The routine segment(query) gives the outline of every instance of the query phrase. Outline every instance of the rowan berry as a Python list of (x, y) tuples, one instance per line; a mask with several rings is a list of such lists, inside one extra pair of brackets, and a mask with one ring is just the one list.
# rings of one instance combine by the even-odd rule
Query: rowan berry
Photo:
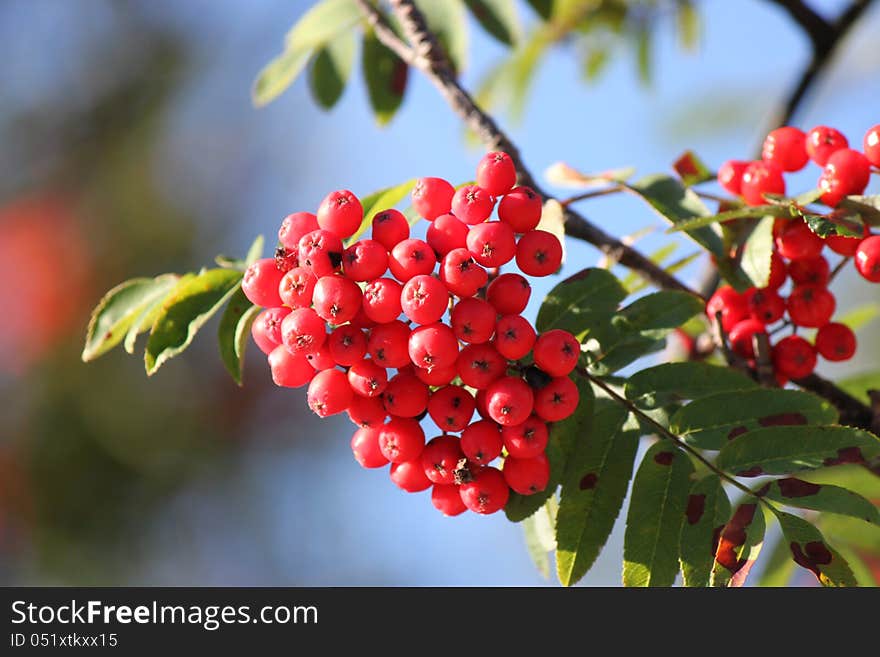
[(499, 315), (514, 315), (522, 313), (528, 304), (531, 292), (531, 287), (527, 279), (517, 273), (505, 273), (500, 275), (491, 282), (487, 289), (487, 299), (495, 308)]
[(540, 222), (543, 207), (540, 196), (529, 187), (521, 186), (513, 189), (501, 199), (498, 205), (498, 219), (512, 228), (515, 233), (525, 233), (535, 229)]
[(413, 277), (406, 282), (402, 289), (401, 296), (401, 308), (406, 317), (418, 324), (429, 324), (439, 321), (446, 311), (449, 304), (449, 294), (444, 284), (433, 276), (422, 274)]
[(278, 386), (295, 388), (300, 387), (310, 382), (316, 373), (304, 355), (291, 353), (282, 345), (272, 350), (268, 357), (268, 361), (273, 381)]
[(253, 337), (260, 350), (267, 355), (282, 343), (281, 330), (281, 325), (284, 318), (291, 311), (287, 308), (279, 307), (269, 308), (262, 310), (252, 324), (251, 331)]
[(880, 167), (880, 123), (869, 129), (866, 134), (863, 141), (863, 149), (865, 157), (876, 167)]
[(444, 432), (458, 432), (467, 427), (473, 415), (475, 408), (475, 402), (473, 397), (464, 387), (453, 385), (448, 385), (433, 392), (428, 401), (428, 413), (437, 426)]
[(821, 356), (830, 361), (844, 361), (852, 358), (856, 350), (856, 335), (846, 324), (832, 322), (825, 325), (818, 330), (815, 341), (816, 349)]
[(458, 467), (459, 462), (464, 456), (460, 446), (459, 439), (451, 435), (442, 435), (431, 439), (424, 448), (421, 454), (421, 461), (423, 470), (428, 479), (437, 484), (455, 484), (455, 472)]
[(710, 320), (714, 323), (719, 312), (721, 313), (721, 321), (723, 329), (729, 332), (736, 324), (749, 316), (748, 302), (746, 298), (729, 285), (725, 285), (718, 288), (707, 302), (706, 313)]
[(516, 182), (516, 170), (512, 158), (505, 152), (488, 152), (478, 163), (476, 174), (476, 184), (493, 196), (500, 196), (510, 192)]
[(856, 252), (854, 260), (856, 268), (861, 275), (867, 280), (873, 282), (880, 282), (880, 235), (874, 235), (863, 240), (860, 244)]
[(454, 362), (451, 366), (441, 367), (434, 366), (430, 370), (419, 367), (414, 368), (415, 376), (421, 381), (429, 386), (443, 386), (449, 384), (457, 375), (457, 370)]
[(792, 335), (783, 339), (772, 348), (772, 359), (775, 370), (784, 376), (796, 380), (807, 376), (813, 372), (816, 364), (816, 353), (814, 347), (806, 340), (800, 336)]
[(320, 228), (331, 232), (343, 239), (351, 236), (357, 231), (363, 221), (363, 210), (360, 200), (351, 192), (347, 190), (338, 190), (327, 195), (321, 203), (317, 212), (317, 221)]
[(793, 172), (802, 169), (810, 159), (806, 150), (806, 134), (797, 128), (789, 126), (785, 126), (769, 132), (763, 144), (762, 153), (762, 160), (775, 164), (784, 171)]
[(387, 372), (385, 368), (376, 364), (372, 359), (364, 359), (352, 365), (347, 372), (348, 381), (354, 392), (363, 397), (376, 397), (382, 394), (385, 390), (388, 384)]
[(365, 397), (355, 394), (347, 411), (350, 420), (359, 427), (367, 427), (374, 428), (381, 427), (387, 417), (383, 402), (380, 397)]
[(410, 372), (400, 372), (390, 379), (383, 395), (383, 402), (388, 413), (392, 416), (410, 418), (415, 418), (426, 410), (429, 397), (429, 388)]
[(451, 250), (442, 260), (440, 271), (440, 279), (444, 284), (449, 292), (461, 298), (471, 297), (488, 282), (488, 274), (484, 268), (475, 262), (470, 252), (464, 248)]
[(532, 415), (520, 424), (502, 427), (501, 432), (501, 437), (504, 446), (510, 456), (526, 459), (534, 457), (544, 452), (549, 441), (549, 433), (546, 423), (536, 415)]
[(505, 374), (507, 367), (507, 362), (491, 344), (466, 345), (460, 352), (456, 363), (459, 375), (464, 385), (480, 390), (487, 388), (497, 379)]
[(766, 333), (766, 328), (763, 322), (756, 319), (750, 318), (738, 322), (731, 330), (728, 335), (728, 340), (733, 351), (742, 356), (749, 359), (755, 357), (753, 338), (756, 334), (762, 333)]
[(575, 383), (569, 377), (555, 377), (549, 383), (535, 392), (534, 410), (538, 416), (548, 422), (560, 421), (572, 415), (576, 409), (579, 401), (579, 392)]
[(501, 455), (503, 445), (502, 438), (502, 432), (498, 424), (491, 420), (481, 420), (471, 424), (465, 428), (461, 435), (460, 446), (468, 460), (479, 465), (487, 465)]
[(345, 373), (337, 369), (329, 369), (318, 372), (310, 382), (307, 394), (308, 404), (312, 411), (320, 417), (326, 417), (343, 412), (348, 408), (352, 401), (354, 394)]
[(371, 329), (367, 344), (367, 351), (376, 363), (387, 368), (398, 368), (409, 364), (408, 345), (410, 330), (406, 324), (398, 320), (381, 324)]
[(724, 189), (732, 194), (739, 196), (742, 192), (742, 178), (745, 171), (749, 164), (749, 162), (734, 160), (728, 160), (722, 164), (718, 171), (717, 178), (719, 183)]
[(430, 221), (450, 212), (455, 188), (446, 180), (434, 177), (424, 177), (416, 181), (411, 196), (414, 209), (421, 216)]
[(425, 435), (418, 421), (410, 418), (393, 417), (380, 430), (379, 445), (382, 455), (393, 463), (401, 463), (411, 461), (420, 457), (425, 447)]
[(242, 290), (245, 295), (253, 304), (263, 307), (275, 307), (282, 306), (283, 302), (279, 294), (279, 286), (284, 274), (277, 266), (274, 258), (265, 258), (256, 261), (247, 268), (242, 279)]
[(573, 335), (566, 331), (559, 329), (553, 329), (537, 337), (534, 349), (534, 357), (535, 363), (541, 370), (554, 377), (567, 376), (576, 366), (581, 352), (579, 343)]
[(456, 190), (452, 200), (452, 213), (460, 220), (469, 225), (476, 225), (488, 219), (494, 209), (495, 199), (489, 192), (477, 185), (467, 185)]
[(446, 485), (440, 484), (435, 484), (432, 489), (431, 500), (434, 507), (444, 515), (450, 517), (459, 515), (468, 509), (462, 501), (457, 485), (451, 484)]
[(371, 229), (372, 239), (380, 243), (387, 251), (391, 251), (397, 244), (409, 238), (410, 234), (410, 230), (409, 223), (405, 215), (399, 211), (394, 209), (388, 209), (375, 214), (372, 220)]
[(848, 142), (845, 136), (839, 130), (825, 126), (816, 126), (807, 133), (806, 144), (806, 150), (810, 159), (820, 166), (825, 166), (830, 156), (837, 150), (848, 147)]
[(348, 367), (361, 360), (366, 353), (367, 340), (362, 330), (349, 324), (334, 329), (327, 338), (327, 349), (337, 365)]
[(862, 240), (870, 234), (867, 225), (862, 225), (862, 236), (856, 236), (830, 235), (825, 238), (825, 242), (830, 249), (836, 253), (845, 256), (853, 256), (855, 255)]
[(381, 428), (377, 427), (362, 427), (355, 431), (351, 440), (351, 448), (355, 459), (363, 468), (378, 468), (388, 464), (388, 460), (382, 453), (379, 446), (379, 438), (381, 434)]
[(285, 217), (279, 229), (278, 236), (281, 243), (285, 248), (297, 252), (298, 250), (299, 242), (302, 236), (308, 233), (319, 229), (316, 215), (308, 212), (296, 212)]
[(306, 234), (300, 239), (298, 255), (300, 265), (308, 268), (319, 278), (333, 273), (339, 268), (342, 259), (343, 247), (341, 239), (335, 234), (326, 230), (319, 229)]
[(436, 367), (445, 369), (455, 364), (459, 354), (458, 349), (458, 342), (451, 328), (443, 323), (438, 322), (421, 326), (412, 331), (408, 339), (408, 354), (410, 361), (418, 367), (430, 370)]
[(370, 239), (363, 239), (354, 243), (343, 252), (342, 266), (345, 276), (355, 281), (368, 281), (382, 276), (388, 268), (388, 253), (386, 249), (380, 242)]
[(556, 272), (562, 264), (562, 247), (557, 237), (551, 233), (540, 230), (533, 230), (522, 235), (517, 245), (516, 258), (517, 265), (522, 272), (528, 275), (538, 277), (547, 276)]
[(281, 327), (282, 343), (290, 352), (305, 355), (319, 350), (324, 344), (326, 337), (326, 324), (312, 308), (299, 308), (293, 310), (283, 318)]
[(335, 368), (337, 364), (330, 353), (325, 344), (325, 347), (315, 352), (310, 353), (306, 355), (306, 358), (309, 363), (316, 371), (320, 371)]
[(495, 309), (488, 301), (471, 297), (462, 299), (453, 306), (450, 316), (450, 322), (456, 338), (466, 343), (478, 344), (487, 343), (495, 332), (496, 314)]
[(531, 495), (542, 491), (548, 486), (550, 475), (550, 468), (548, 459), (543, 453), (531, 458), (518, 458), (509, 456), (504, 460), (502, 472), (506, 482), (511, 489), (522, 495)]
[(486, 390), (486, 404), (490, 417), (500, 425), (505, 426), (517, 425), (525, 421), (532, 413), (534, 406), (534, 394), (532, 390), (520, 377), (505, 376), (495, 380)]
[(772, 162), (756, 161), (749, 164), (743, 173), (741, 188), (742, 197), (748, 205), (756, 206), (766, 204), (765, 194), (785, 194), (785, 182), (781, 168)]
[(335, 325), (344, 324), (354, 318), (362, 304), (362, 293), (360, 288), (354, 281), (341, 275), (331, 275), (319, 278), (313, 292), (313, 306), (316, 314), (330, 324)]
[(296, 267), (286, 272), (281, 279), (279, 286), (279, 295), (283, 303), (290, 308), (302, 308), (311, 306), (314, 289), (318, 279), (309, 268), (303, 267)]
[(426, 233), (426, 241), (440, 259), (455, 248), (466, 248), (469, 227), (451, 214), (445, 214), (436, 218), (429, 226)]
[(784, 259), (774, 250), (771, 254), (769, 279), (766, 288), (777, 290), (784, 284), (787, 279), (787, 266)]
[(776, 247), (781, 256), (791, 260), (809, 257), (815, 257), (821, 254), (824, 243), (822, 239), (812, 231), (806, 223), (801, 220), (789, 220), (775, 239)]
[(789, 263), (788, 270), (789, 275), (795, 285), (803, 284), (822, 285), (826, 285), (830, 278), (830, 268), (826, 259), (821, 256), (814, 256), (793, 260)]
[(815, 285), (799, 285), (794, 288), (789, 296), (787, 303), (787, 308), (790, 319), (795, 325), (804, 327), (819, 328), (829, 322), (836, 308), (836, 303), (834, 295), (824, 287)]
[(368, 283), (364, 288), (362, 302), (362, 308), (365, 315), (368, 319), (380, 324), (391, 322), (397, 319), (402, 311), (401, 299), (402, 285), (393, 279), (387, 278), (378, 278)]
[(422, 467), (420, 457), (413, 460), (399, 463), (392, 463), (390, 470), (390, 478), (398, 487), (407, 492), (414, 493), (423, 491), (431, 487), (432, 483), (426, 476)]
[(840, 185), (840, 191), (843, 196), (856, 195), (863, 193), (868, 184), (870, 177), (870, 162), (861, 152), (851, 149), (845, 148), (835, 151), (828, 159), (823, 174), (838, 181)]
[(493, 344), (501, 355), (508, 360), (515, 361), (524, 357), (532, 350), (536, 340), (536, 332), (529, 322), (520, 315), (507, 315), (498, 319), (495, 329), (495, 337)]
[(763, 324), (769, 324), (777, 321), (783, 317), (786, 309), (786, 304), (784, 299), (780, 296), (776, 290), (768, 288), (752, 288), (746, 292), (746, 297), (751, 317), (759, 321)]
[(401, 282), (405, 282), (418, 275), (431, 274), (437, 262), (436, 256), (430, 246), (422, 240), (411, 238), (399, 243), (392, 249), (389, 261), (389, 267), (393, 276)]
[(510, 490), (501, 471), (490, 466), (480, 469), (469, 482), (463, 483), (459, 486), (459, 492), (464, 505), (470, 510), (480, 514), (492, 514), (504, 508), (509, 498)]

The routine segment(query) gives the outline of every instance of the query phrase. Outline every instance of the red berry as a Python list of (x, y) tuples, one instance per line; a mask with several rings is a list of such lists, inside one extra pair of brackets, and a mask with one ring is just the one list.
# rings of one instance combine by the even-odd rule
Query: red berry
[(318, 371), (328, 370), (336, 367), (336, 363), (329, 351), (325, 348), (306, 355), (306, 358), (311, 366)]
[(825, 242), (832, 251), (841, 255), (848, 256), (854, 256), (856, 253), (860, 244), (864, 238), (870, 235), (867, 225), (862, 225), (862, 237), (854, 236), (831, 235), (825, 238)]
[(393, 417), (380, 429), (379, 444), (381, 452), (388, 460), (394, 463), (401, 463), (414, 460), (420, 457), (425, 446), (425, 435), (418, 421), (409, 418)]
[(390, 478), (398, 487), (407, 492), (414, 493), (422, 491), (431, 487), (432, 483), (426, 476), (422, 467), (420, 458), (413, 459), (415, 460), (399, 463), (392, 463), (390, 470)]
[(515, 233), (526, 233), (536, 228), (540, 221), (543, 209), (541, 198), (529, 187), (522, 186), (515, 188), (503, 197), (498, 205), (498, 219), (510, 226)]
[(844, 196), (851, 195), (857, 195), (863, 193), (868, 184), (870, 177), (870, 161), (861, 153), (852, 149), (844, 148), (836, 151), (829, 157), (822, 175), (838, 181), (840, 186), (839, 192)]
[(453, 484), (455, 480), (455, 473), (459, 462), (464, 456), (457, 437), (449, 435), (442, 435), (431, 439), (425, 447), (421, 455), (421, 461), (424, 473), (431, 481), (437, 484)]
[(848, 147), (848, 142), (845, 136), (836, 129), (825, 126), (818, 126), (807, 132), (806, 145), (806, 150), (810, 159), (820, 166), (825, 166), (830, 156), (837, 150)]
[(385, 390), (388, 384), (387, 370), (370, 359), (364, 359), (350, 366), (347, 375), (348, 381), (354, 392), (363, 397), (376, 397), (382, 394)]
[(521, 378), (506, 376), (495, 380), (486, 390), (486, 404), (490, 417), (502, 426), (510, 426), (520, 424), (526, 420), (531, 414), (534, 406), (534, 395), (531, 388)]
[(312, 411), (320, 417), (326, 417), (346, 411), (351, 402), (354, 395), (345, 373), (336, 369), (328, 369), (317, 373), (309, 385), (307, 396), (308, 404)]
[(520, 270), (527, 275), (539, 277), (553, 274), (560, 268), (562, 261), (562, 247), (557, 237), (551, 233), (540, 230), (533, 230), (524, 234), (518, 241), (516, 255), (516, 263)]
[(364, 468), (378, 468), (388, 464), (388, 460), (382, 453), (379, 447), (379, 439), (381, 432), (380, 428), (364, 427), (355, 431), (351, 440), (351, 448), (356, 461)]
[(785, 182), (783, 176), (782, 169), (775, 164), (762, 161), (757, 161), (749, 164), (743, 173), (741, 189), (742, 195), (747, 204), (754, 206), (766, 204), (765, 194), (785, 194)]
[(489, 192), (476, 185), (467, 185), (457, 190), (452, 199), (452, 213), (459, 219), (469, 225), (478, 224), (488, 219), (494, 209), (495, 199)]
[(327, 347), (331, 356), (338, 365), (348, 367), (358, 362), (365, 356), (367, 341), (362, 330), (349, 324), (338, 327), (331, 332), (327, 339)]
[(293, 310), (283, 319), (281, 327), (282, 343), (290, 352), (305, 355), (318, 351), (324, 344), (326, 337), (326, 327), (324, 322), (312, 308), (300, 308)]
[(512, 260), (516, 252), (516, 239), (513, 231), (507, 224), (496, 221), (491, 221), (474, 226), (467, 235), (467, 248), (478, 263), (486, 267), (497, 268)]
[(579, 341), (570, 333), (560, 329), (553, 329), (539, 336), (534, 347), (534, 360), (538, 368), (553, 377), (567, 376), (576, 366), (581, 352)]
[(498, 320), (495, 330), (495, 339), (493, 343), (500, 354), (505, 358), (512, 361), (518, 360), (524, 357), (532, 350), (536, 340), (536, 332), (529, 322), (523, 317), (519, 315), (505, 315)]
[(554, 422), (563, 420), (573, 414), (579, 402), (579, 392), (576, 384), (567, 377), (559, 377), (551, 380), (548, 384), (536, 391), (534, 408), (535, 412), (539, 417), (548, 422)]
[(418, 367), (430, 370), (436, 367), (445, 369), (455, 364), (458, 356), (458, 342), (452, 330), (448, 325), (438, 322), (414, 329), (408, 338), (408, 352), (410, 360)]
[(343, 239), (351, 236), (357, 231), (363, 221), (363, 208), (358, 198), (351, 192), (347, 190), (340, 190), (329, 193), (323, 200), (317, 212), (317, 221), (320, 228), (331, 232)]
[(794, 127), (786, 126), (770, 131), (763, 144), (762, 157), (764, 161), (773, 163), (785, 171), (792, 172), (802, 169), (807, 163), (809, 159), (806, 149), (806, 133)]
[(514, 315), (522, 313), (525, 309), (530, 297), (531, 287), (527, 279), (517, 273), (506, 273), (499, 276), (488, 285), (487, 292), (487, 299), (495, 308), (499, 315)]
[(428, 402), (428, 413), (440, 429), (445, 432), (455, 432), (460, 431), (468, 425), (473, 415), (475, 408), (475, 402), (473, 396), (461, 386), (449, 385), (432, 392)]
[(466, 248), (451, 250), (442, 260), (440, 271), (440, 279), (444, 284), (449, 292), (462, 298), (474, 296), (479, 289), (486, 285), (488, 278), (488, 274), (484, 268), (475, 262), (471, 254)]
[(504, 460), (503, 471), (504, 478), (510, 488), (521, 495), (531, 495), (542, 491), (548, 486), (550, 475), (550, 468), (548, 458), (543, 454), (530, 458), (521, 458), (509, 457)]
[(501, 431), (501, 437), (508, 454), (513, 457), (526, 459), (535, 457), (544, 452), (549, 439), (549, 433), (546, 423), (537, 416), (533, 415), (523, 423), (516, 425), (503, 427)]
[(351, 320), (350, 325), (355, 328), (362, 329), (370, 329), (377, 325), (377, 322), (367, 317), (364, 311), (364, 301), (362, 298), (362, 304), (361, 308), (353, 319)]
[(318, 230), (305, 234), (299, 242), (298, 256), (300, 265), (309, 268), (317, 278), (331, 274), (338, 269), (341, 263), (343, 247), (341, 239), (334, 233), (324, 230)]
[(787, 278), (787, 267), (783, 258), (774, 250), (771, 254), (771, 261), (769, 279), (767, 284), (767, 288), (774, 289), (779, 289), (785, 282)]
[(372, 281), (365, 286), (363, 294), (362, 304), (365, 316), (376, 323), (383, 324), (396, 320), (402, 312), (401, 299), (402, 285), (390, 278), (380, 278)]
[(449, 182), (440, 178), (426, 177), (417, 180), (411, 194), (413, 206), (417, 213), (426, 219), (432, 221), (441, 215), (449, 213), (452, 206), (452, 201), (455, 189)]
[(822, 326), (829, 322), (836, 308), (836, 303), (834, 295), (824, 287), (813, 285), (800, 285), (793, 289), (788, 299), (787, 308), (790, 319), (797, 326), (817, 328)]
[(251, 328), (251, 332), (255, 342), (263, 353), (269, 354), (282, 343), (281, 330), (281, 325), (284, 318), (290, 311), (289, 309), (282, 307), (264, 309), (256, 318)]
[(343, 252), (342, 265), (345, 276), (355, 281), (368, 281), (382, 276), (388, 268), (388, 254), (386, 248), (377, 240), (364, 239), (354, 243)]
[(500, 196), (510, 192), (516, 181), (516, 169), (512, 159), (508, 154), (501, 152), (488, 152), (480, 161), (477, 167), (476, 178), (477, 185), (493, 196)]
[(469, 228), (452, 214), (445, 214), (436, 218), (429, 226), (426, 233), (426, 240), (440, 259), (455, 248), (466, 248)]
[(400, 372), (389, 380), (388, 384), (383, 394), (383, 402), (389, 414), (396, 417), (415, 418), (426, 410), (429, 397), (429, 388), (416, 378), (414, 374), (407, 372)]
[(487, 388), (497, 379), (505, 374), (507, 367), (507, 362), (491, 344), (479, 344), (477, 345), (468, 345), (461, 350), (457, 360), (458, 373), (464, 385), (480, 390)]
[(812, 373), (816, 364), (816, 353), (812, 345), (806, 340), (800, 336), (792, 335), (783, 339), (772, 348), (772, 360), (777, 373), (794, 380), (805, 377)]
[(493, 306), (487, 301), (476, 298), (463, 298), (453, 308), (450, 315), (450, 322), (456, 338), (466, 343), (481, 344), (489, 341), (495, 331), (496, 312)]
[(299, 354), (293, 355), (282, 345), (274, 349), (268, 356), (268, 360), (273, 381), (276, 385), (286, 387), (300, 387), (310, 382), (316, 373), (304, 355)]
[(753, 342), (754, 335), (761, 333), (766, 333), (766, 328), (763, 322), (750, 318), (737, 323), (731, 330), (728, 336), (731, 348), (738, 354), (746, 358), (754, 358), (755, 354)]
[(826, 170), (821, 175), (817, 183), (818, 189), (822, 192), (821, 199), (822, 203), (830, 207), (836, 207), (847, 194), (842, 180)]
[(279, 240), (284, 247), (295, 252), (298, 251), (299, 242), (302, 236), (319, 228), (316, 215), (308, 212), (296, 212), (285, 217), (282, 223), (278, 233)]
[(403, 287), (401, 295), (401, 307), (406, 317), (418, 324), (429, 324), (439, 321), (448, 308), (449, 294), (444, 284), (433, 276), (422, 274), (409, 279)]
[(789, 220), (775, 240), (776, 247), (782, 257), (792, 260), (808, 257), (815, 257), (821, 254), (824, 244), (823, 240), (810, 229), (807, 224), (800, 220)]
[(279, 286), (285, 273), (277, 268), (275, 258), (264, 258), (256, 261), (249, 266), (243, 275), (242, 284), (242, 290), (247, 298), (255, 305), (263, 307), (275, 307), (282, 306), (283, 302), (279, 294)]
[(498, 424), (491, 420), (481, 420), (466, 427), (461, 435), (460, 446), (468, 460), (479, 465), (487, 465), (501, 454), (503, 445), (502, 434)]
[(446, 367), (432, 367), (430, 370), (418, 367), (414, 369), (415, 374), (418, 379), (427, 385), (432, 386), (441, 386), (449, 384), (457, 375), (457, 371), (454, 363)]
[(480, 514), (489, 514), (494, 513), (504, 508), (509, 498), (509, 487), (500, 471), (492, 467), (481, 468), (470, 481), (459, 485), (459, 492), (464, 505), (470, 510)]
[(864, 154), (868, 161), (876, 167), (880, 167), (880, 123), (869, 129), (866, 134), (863, 141), (863, 148)]
[(409, 238), (410, 232), (409, 222), (400, 210), (390, 209), (376, 213), (372, 220), (372, 238), (383, 246), (387, 251), (391, 251), (397, 244)]
[(763, 324), (769, 324), (778, 321), (784, 315), (786, 308), (785, 300), (779, 295), (777, 291), (769, 288), (751, 288), (746, 294), (746, 296), (751, 316)]
[(842, 323), (828, 323), (819, 329), (816, 336), (815, 345), (819, 354), (829, 361), (844, 361), (852, 358), (856, 350), (856, 337), (852, 329)]
[(729, 332), (735, 324), (747, 318), (749, 314), (747, 299), (728, 284), (718, 288), (707, 302), (706, 313), (710, 320), (714, 323), (717, 315), (720, 311), (722, 327)]
[(749, 164), (749, 162), (734, 160), (729, 160), (722, 164), (718, 171), (717, 178), (720, 185), (727, 191), (737, 196), (741, 195), (742, 189), (742, 178), (745, 171)]
[(477, 389), (475, 395), (476, 409), (481, 418), (491, 421), (486, 404), (486, 389)]
[(355, 394), (347, 411), (350, 420), (356, 425), (360, 427), (369, 427), (374, 428), (381, 427), (387, 416), (382, 400), (378, 397), (365, 397)]
[(353, 319), (361, 308), (362, 294), (360, 287), (353, 281), (341, 275), (332, 275), (319, 278), (314, 288), (313, 297), (314, 311), (323, 319), (331, 325), (341, 325)]
[(279, 285), (279, 295), (285, 305), (291, 308), (300, 308), (309, 307), (312, 303), (312, 298), (317, 278), (307, 267), (295, 267), (284, 274)]
[(880, 235), (874, 235), (863, 240), (860, 244), (856, 252), (854, 261), (857, 271), (867, 280), (873, 282), (880, 282)]
[(434, 507), (444, 515), (451, 517), (459, 515), (468, 509), (462, 501), (457, 485), (451, 484), (447, 485), (435, 484), (432, 489), (431, 501)]
[(367, 351), (376, 363), (387, 368), (397, 368), (402, 367), (410, 363), (408, 352), (408, 345), (410, 330), (406, 324), (398, 320), (381, 324), (371, 329), (367, 344)]
[(792, 260), (788, 267), (788, 272), (790, 277), (795, 285), (805, 284), (820, 285), (826, 285), (830, 278), (830, 268), (826, 259), (821, 256), (814, 256)]
[(389, 264), (392, 275), (400, 281), (405, 282), (417, 275), (430, 274), (437, 262), (434, 252), (426, 242), (418, 239), (408, 239), (399, 243), (392, 249)]

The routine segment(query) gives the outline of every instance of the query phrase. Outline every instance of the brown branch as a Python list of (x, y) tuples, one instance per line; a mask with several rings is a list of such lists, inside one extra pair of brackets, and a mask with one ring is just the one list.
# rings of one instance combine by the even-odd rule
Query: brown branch
[(805, 378), (794, 380), (794, 383), (804, 389), (811, 391), (828, 400), (840, 411), (840, 423), (846, 425), (872, 430), (873, 416), (872, 409), (853, 396), (838, 387), (830, 381), (816, 374), (812, 374)]
[(792, 19), (799, 24), (810, 39), (814, 48), (818, 49), (825, 40), (832, 27), (825, 19), (800, 0), (768, 0), (773, 4), (777, 5), (785, 9)]

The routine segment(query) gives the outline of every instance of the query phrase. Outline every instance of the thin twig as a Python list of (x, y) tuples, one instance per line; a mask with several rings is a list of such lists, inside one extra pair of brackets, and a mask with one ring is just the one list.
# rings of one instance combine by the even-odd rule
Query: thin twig
[(581, 201), (622, 192), (625, 189), (620, 185), (615, 185), (613, 186), (596, 190), (589, 191), (560, 200), (560, 204), (564, 207), (567, 207), (571, 204)]
[(755, 369), (759, 383), (766, 387), (777, 387), (777, 382), (771, 358), (771, 353), (768, 335), (762, 331), (753, 335), (753, 346), (755, 355), (756, 365)]
[(835, 267), (831, 272), (829, 276), (829, 283), (834, 280), (839, 273), (840, 273), (850, 260), (851, 259), (849, 256), (842, 259)]

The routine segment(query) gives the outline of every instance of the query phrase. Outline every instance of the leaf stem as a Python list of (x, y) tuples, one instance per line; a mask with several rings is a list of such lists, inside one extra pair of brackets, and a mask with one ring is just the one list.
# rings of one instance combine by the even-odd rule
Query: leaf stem
[(620, 185), (615, 185), (604, 189), (593, 190), (569, 197), (560, 201), (560, 204), (564, 207), (580, 201), (612, 194), (624, 191), (624, 187)]

